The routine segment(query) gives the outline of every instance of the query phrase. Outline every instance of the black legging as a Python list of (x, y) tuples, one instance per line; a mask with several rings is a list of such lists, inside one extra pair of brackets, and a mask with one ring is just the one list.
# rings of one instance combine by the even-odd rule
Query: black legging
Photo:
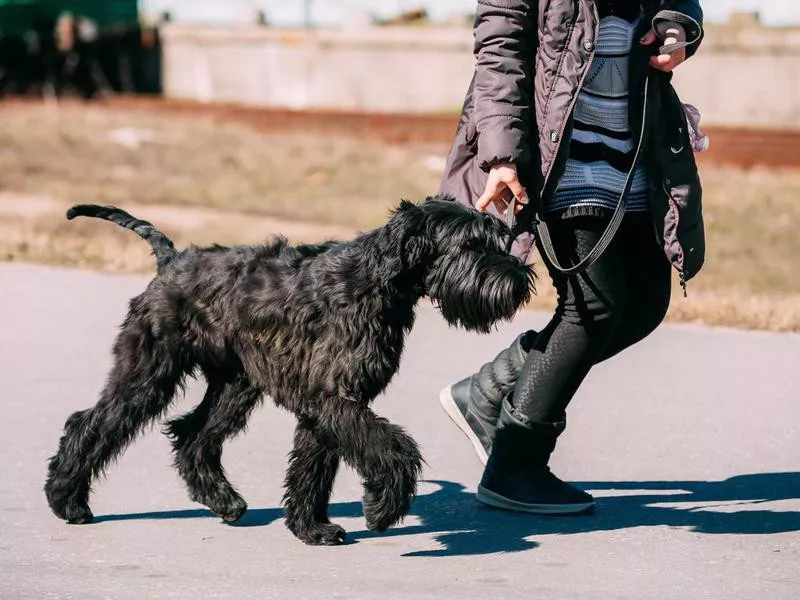
[[(670, 299), (670, 266), (656, 240), (652, 219), (648, 214), (627, 214), (618, 233), (605, 253), (582, 274), (566, 276), (547, 265), (558, 295), (558, 304), (554, 317), (536, 339), (517, 382), (512, 401), (516, 413), (533, 421), (554, 421), (563, 419), (567, 406), (592, 366), (611, 357), (647, 336), (663, 321)], [(556, 255), (562, 266), (574, 264), (594, 247), (608, 223), (606, 219), (589, 216), (550, 221), (549, 226)]]

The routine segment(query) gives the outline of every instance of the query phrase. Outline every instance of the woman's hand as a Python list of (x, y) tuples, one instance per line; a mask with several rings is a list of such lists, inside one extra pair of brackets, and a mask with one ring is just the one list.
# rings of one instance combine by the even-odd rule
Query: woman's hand
[[(645, 46), (651, 45), (657, 41), (663, 39), (664, 45), (668, 45), (686, 41), (686, 34), (683, 26), (678, 23), (668, 21), (658, 24), (658, 31), (652, 29), (640, 39), (640, 43)], [(687, 59), (686, 48), (681, 48), (669, 54), (660, 55), (652, 57), (649, 64), (655, 69), (666, 72), (671, 72)]]
[(512, 197), (518, 201), (514, 212), (519, 212), (524, 204), (528, 204), (528, 196), (519, 180), (516, 165), (509, 163), (502, 163), (491, 167), (484, 192), (477, 202), (475, 207), (481, 212), (485, 211), (489, 204), (494, 204), (499, 214), (505, 215)]

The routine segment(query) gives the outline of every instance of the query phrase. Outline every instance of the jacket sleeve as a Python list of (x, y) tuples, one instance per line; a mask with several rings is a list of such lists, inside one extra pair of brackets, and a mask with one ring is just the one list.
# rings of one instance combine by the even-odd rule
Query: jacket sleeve
[(474, 116), (478, 139), (478, 161), (482, 169), (487, 170), (494, 164), (508, 162), (517, 164), (528, 163), (531, 158), (530, 153), (539, 149), (529, 148), (528, 135), (531, 122), (533, 80), (537, 39), (537, 26), (536, 19), (538, 0), (478, 0), (474, 30), (476, 62), (474, 92)]
[(687, 57), (691, 57), (698, 49), (703, 37), (703, 20), (704, 14), (699, 0), (679, 0), (673, 3), (671, 10), (665, 10), (660, 12), (655, 16), (653, 24), (655, 30), (659, 21), (669, 20), (678, 22), (683, 26), (686, 32), (686, 40), (691, 43), (686, 49), (687, 53)]

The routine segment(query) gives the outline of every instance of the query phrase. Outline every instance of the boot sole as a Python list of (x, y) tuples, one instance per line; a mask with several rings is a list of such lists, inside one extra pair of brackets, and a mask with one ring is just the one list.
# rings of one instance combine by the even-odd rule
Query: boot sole
[(595, 505), (594, 501), (590, 502), (571, 504), (532, 504), (515, 501), (495, 493), (479, 485), (476, 494), (476, 498), (479, 502), (492, 507), (511, 511), (544, 515), (570, 515), (585, 514), (593, 512)]
[(439, 397), (440, 403), (446, 413), (458, 428), (464, 433), (471, 443), (479, 459), (483, 465), (487, 465), (488, 455), (483, 445), (473, 431), (454, 401), (451, 391), (451, 385), (441, 390)]

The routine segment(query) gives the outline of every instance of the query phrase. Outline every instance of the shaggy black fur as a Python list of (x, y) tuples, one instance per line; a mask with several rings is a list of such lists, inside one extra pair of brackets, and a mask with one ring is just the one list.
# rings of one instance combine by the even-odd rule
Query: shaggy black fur
[(340, 459), (353, 466), (363, 479), (365, 515), (369, 529), (383, 531), (408, 512), (422, 464), (416, 443), (401, 428), (376, 415), (368, 406), (386, 387), (398, 367), (406, 335), (413, 325), (416, 302), (427, 293), (450, 324), (485, 332), (497, 321), (510, 318), (531, 293), (531, 269), (503, 251), (510, 232), (500, 220), (437, 197), (417, 205), (404, 201), (384, 226), (343, 243), (291, 246), (283, 238), (260, 246), (174, 249), (170, 240), (151, 225), (113, 207), (75, 206), (66, 215), (103, 218), (133, 230), (151, 244), (159, 271), (142, 294), (134, 298), (114, 346), (115, 363), (97, 405), (69, 416), (56, 456), (51, 457), (45, 491), (53, 513), (73, 524), (92, 521), (88, 500), (91, 484), (147, 424), (164, 412), (186, 377), (200, 371), (209, 382), (205, 397), (193, 411), (168, 423), (177, 468), (187, 485), (192, 499), (206, 505), (226, 521), (234, 522), (246, 511), (246, 503), (227, 479), (221, 463), (223, 441), (243, 430), (251, 412), (265, 393), (299, 419), (285, 482), (286, 525), (299, 538), (308, 544), (340, 544), (346, 532), (328, 520), (328, 501)]

